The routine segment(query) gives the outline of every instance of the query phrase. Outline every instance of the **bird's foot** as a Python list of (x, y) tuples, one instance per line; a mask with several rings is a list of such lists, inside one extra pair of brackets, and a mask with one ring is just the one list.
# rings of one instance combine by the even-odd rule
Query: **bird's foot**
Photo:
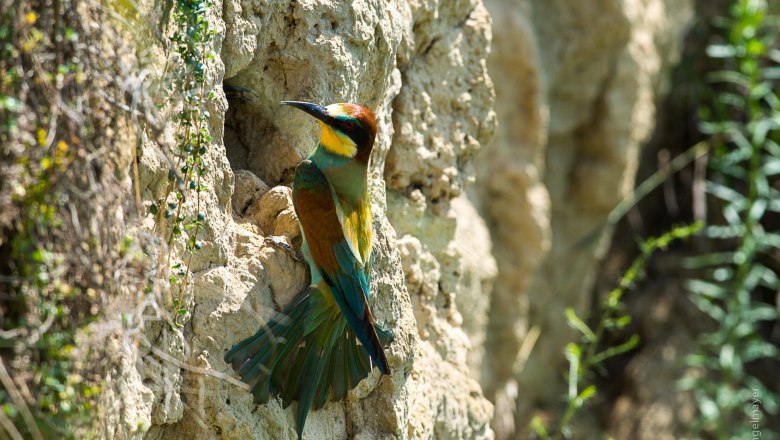
[(276, 236), (267, 236), (264, 241), (268, 242), (276, 247), (281, 249), (288, 253), (291, 257), (297, 261), (303, 261), (303, 257), (302, 253), (296, 250), (286, 241), (284, 237)]

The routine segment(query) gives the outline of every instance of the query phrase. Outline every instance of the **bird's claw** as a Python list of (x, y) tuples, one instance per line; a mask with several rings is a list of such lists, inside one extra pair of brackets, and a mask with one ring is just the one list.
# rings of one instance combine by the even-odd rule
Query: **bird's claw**
[(265, 236), (265, 241), (283, 250), (288, 253), (291, 257), (297, 261), (303, 261), (303, 256), (301, 252), (296, 250), (291, 246), (287, 242), (283, 237), (275, 236)]

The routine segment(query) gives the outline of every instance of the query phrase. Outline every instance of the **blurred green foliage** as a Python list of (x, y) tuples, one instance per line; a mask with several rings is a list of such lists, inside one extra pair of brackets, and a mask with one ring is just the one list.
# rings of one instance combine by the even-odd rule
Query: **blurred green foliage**
[[(679, 389), (690, 394), (697, 410), (692, 423), (677, 419), (685, 438), (708, 439), (754, 438), (758, 431), (763, 439), (777, 437), (780, 397), (776, 377), (780, 364), (780, 354), (773, 333), (778, 327), (778, 292), (780, 288), (780, 125), (780, 30), (779, 3), (759, 0), (733, 0), (698, 38), (710, 41), (706, 49), (707, 59), (695, 68), (706, 68), (706, 74), (686, 79), (699, 105), (699, 131), (707, 138), (673, 159), (668, 167), (654, 173), (611, 213), (607, 223), (613, 226), (641, 199), (697, 157), (707, 157), (706, 211), (698, 224), (662, 235), (661, 239), (685, 238), (698, 229), (696, 240), (686, 245), (696, 256), (685, 259), (684, 268), (689, 298), (709, 320), (701, 323), (706, 329), (697, 340), (696, 350), (685, 358), (680, 370)], [(568, 388), (561, 413), (546, 420), (534, 418), (530, 428), (538, 438), (581, 438), (576, 420), (597, 393), (593, 378), (603, 370), (603, 360), (632, 349), (638, 341), (630, 337), (611, 342), (605, 336), (627, 324), (629, 317), (619, 312), (624, 290), (641, 273), (656, 240), (652, 238), (643, 244), (641, 253), (623, 276), (619, 286), (594, 309), (593, 318), (586, 320), (567, 309), (566, 318), (581, 338), (567, 346), (564, 355), (570, 367), (565, 377)], [(682, 63), (691, 70), (690, 58)], [(718, 3), (706, 7), (719, 8)]]
[(634, 349), (640, 342), (638, 334), (633, 334), (621, 341), (612, 337), (617, 333), (627, 328), (631, 321), (630, 317), (624, 310), (624, 293), (644, 277), (644, 270), (651, 256), (658, 250), (665, 250), (673, 241), (687, 239), (702, 229), (702, 224), (696, 223), (692, 225), (676, 227), (661, 236), (648, 238), (640, 246), (640, 254), (622, 276), (617, 286), (606, 295), (595, 309), (595, 316), (591, 321), (595, 323), (595, 330), (571, 308), (565, 309), (565, 315), (568, 325), (579, 333), (579, 339), (566, 345), (564, 353), (569, 366), (566, 378), (568, 389), (565, 398), (566, 405), (563, 413), (551, 424), (545, 424), (538, 415), (531, 421), (531, 429), (537, 437), (544, 440), (581, 438), (574, 431), (573, 424), (574, 418), (597, 393), (595, 382), (595, 374), (604, 373), (604, 363), (609, 359), (626, 353)]
[[(0, 243), (2, 286), (7, 295), (0, 299), (3, 319), (0, 340), (1, 372), (0, 406), (2, 413), (16, 428), (13, 434), (36, 438), (69, 436), (67, 425), (76, 417), (87, 418), (100, 386), (86, 380), (76, 370), (77, 361), (72, 358), (76, 331), (90, 321), (92, 314), (78, 305), (84, 292), (67, 277), (62, 255), (51, 241), (64, 226), (60, 215), (68, 199), (59, 185), (74, 160), (73, 140), (63, 131), (52, 130), (52, 103), (58, 97), (51, 94), (50, 84), (59, 82), (63, 91), (71, 81), (76, 81), (80, 71), (78, 61), (72, 55), (79, 36), (64, 20), (52, 25), (51, 14), (43, 15), (34, 5), (5, 1), (0, 9), (0, 87), (0, 138), (4, 168), (0, 183), (8, 196)], [(28, 70), (38, 66), (46, 68), (42, 77), (34, 79)], [(18, 376), (19, 365), (26, 365), (23, 377)], [(71, 101), (60, 94), (61, 106)], [(51, 57), (54, 52), (61, 53), (60, 57)]]
[(698, 438), (752, 438), (754, 429), (751, 422), (753, 394), (760, 395), (763, 438), (772, 438), (768, 421), (777, 417), (779, 398), (776, 386), (759, 377), (754, 367), (766, 361), (778, 368), (778, 350), (763, 329), (778, 319), (778, 308), (770, 299), (780, 288), (778, 281), (780, 238), (776, 225), (780, 206), (779, 176), (780, 172), (780, 99), (777, 94), (780, 71), (779, 22), (777, 16), (770, 15), (769, 5), (763, 0), (738, 0), (731, 4), (729, 16), (717, 19), (721, 42), (707, 46), (707, 53), (718, 66), (705, 78), (712, 87), (700, 111), (701, 130), (719, 141), (710, 155), (708, 179), (705, 186), (711, 218), (703, 232), (711, 251), (689, 259), (685, 265), (703, 275), (687, 282), (691, 300), (715, 323), (714, 330), (701, 335), (697, 342), (697, 352), (687, 357), (686, 364), (705, 374), (682, 379), (679, 386), (693, 393), (699, 409), (690, 433)]
[[(109, 361), (100, 355), (105, 347), (92, 347), (79, 341), (90, 336), (90, 325), (101, 313), (109, 297), (135, 289), (131, 277), (142, 270), (132, 243), (120, 226), (127, 208), (121, 195), (124, 190), (117, 182), (127, 170), (115, 174), (113, 155), (119, 156), (115, 137), (126, 134), (118, 127), (127, 126), (126, 83), (120, 60), (103, 56), (102, 38), (114, 35), (106, 8), (98, 2), (86, 4), (73, 0), (0, 0), (0, 164), (0, 316), (0, 438), (79, 438), (89, 434)], [(123, 42), (114, 42), (113, 53), (121, 53)], [(102, 29), (87, 25), (96, 21), (108, 24)]]

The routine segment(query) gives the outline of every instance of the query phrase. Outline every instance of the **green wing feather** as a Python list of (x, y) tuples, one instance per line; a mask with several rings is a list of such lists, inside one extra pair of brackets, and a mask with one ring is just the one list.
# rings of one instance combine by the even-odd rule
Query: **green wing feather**
[[(308, 240), (308, 246), (323, 277), (321, 284), (306, 289), (280, 313), (275, 316), (253, 336), (238, 343), (225, 354), (225, 359), (251, 388), (256, 403), (266, 403), (271, 397), (280, 396), (285, 408), (293, 401), (298, 401), (296, 416), (298, 437), (301, 438), (308, 412), (320, 408), (329, 400), (340, 400), (370, 373), (372, 357), (384, 374), (389, 371), (382, 344), (390, 341), (390, 333), (375, 326), (367, 301), (370, 284), (370, 260), (363, 265), (356, 261), (339, 224), (329, 185), (314, 164), (304, 160), (296, 171), (294, 198), (302, 228)], [(359, 346), (356, 339), (360, 340), (363, 346)]]
[[(306, 237), (309, 251), (314, 263), (330, 289), (348, 323), (363, 346), (383, 374), (389, 374), (389, 368), (383, 348), (375, 329), (373, 318), (368, 303), (368, 292), (370, 288), (364, 265), (359, 260), (349, 243), (349, 228), (345, 231), (346, 223), (360, 224), (360, 221), (348, 220), (342, 225), (339, 218), (339, 210), (334, 199), (331, 186), (316, 164), (309, 160), (303, 160), (296, 169), (293, 196), (293, 200), (303, 232)], [(359, 219), (366, 212), (348, 219)]]
[(279, 395), (285, 408), (293, 401), (298, 401), (296, 416), (299, 438), (302, 434), (308, 412), (322, 407), (328, 401), (339, 401), (345, 397), (348, 391), (370, 374), (369, 354), (357, 346), (354, 334), (348, 326), (337, 304), (328, 298), (327, 285), (307, 287), (288, 307), (274, 317), (253, 336), (238, 343), (225, 354), (225, 361), (231, 364), (244, 381), (251, 385), (255, 402), (260, 404), (267, 403), (271, 397)]

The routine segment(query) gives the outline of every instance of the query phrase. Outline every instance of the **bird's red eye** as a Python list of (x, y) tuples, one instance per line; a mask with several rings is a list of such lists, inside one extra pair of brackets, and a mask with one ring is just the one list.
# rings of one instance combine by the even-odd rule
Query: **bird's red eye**
[(344, 128), (348, 130), (351, 130), (355, 128), (355, 123), (352, 121), (345, 121), (343, 124)]

